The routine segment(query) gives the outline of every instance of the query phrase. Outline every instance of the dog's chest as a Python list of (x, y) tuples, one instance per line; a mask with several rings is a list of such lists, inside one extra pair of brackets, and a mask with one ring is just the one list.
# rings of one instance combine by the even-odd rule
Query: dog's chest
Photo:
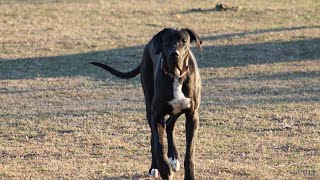
[(190, 108), (191, 104), (191, 99), (186, 97), (185, 96), (182, 91), (182, 84), (180, 84), (178, 79), (176, 78), (175, 77), (173, 84), (173, 98), (170, 102), (169, 100), (169, 106), (170, 104), (173, 110), (172, 112), (173, 114), (177, 114), (179, 113), (183, 110), (189, 108)]

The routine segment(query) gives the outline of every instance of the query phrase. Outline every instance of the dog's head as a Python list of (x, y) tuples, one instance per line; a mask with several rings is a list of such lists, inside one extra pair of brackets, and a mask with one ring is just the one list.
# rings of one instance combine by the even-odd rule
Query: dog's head
[(153, 37), (152, 41), (155, 48), (156, 54), (162, 53), (163, 57), (163, 65), (166, 70), (171, 74), (177, 77), (181, 76), (188, 68), (189, 52), (191, 43), (195, 42), (197, 47), (201, 49), (202, 42), (197, 34), (193, 30), (189, 29), (174, 29), (166, 28), (161, 31)]

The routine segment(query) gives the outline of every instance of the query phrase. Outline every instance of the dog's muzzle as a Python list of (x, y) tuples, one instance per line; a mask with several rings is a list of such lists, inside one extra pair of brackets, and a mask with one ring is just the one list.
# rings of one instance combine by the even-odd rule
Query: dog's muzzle
[(185, 76), (187, 73), (189, 69), (189, 67), (187, 64), (182, 70), (176, 67), (175, 70), (176, 71), (175, 74), (170, 73), (169, 71), (168, 73), (167, 66), (164, 65), (164, 60), (163, 55), (160, 60), (161, 69), (164, 73), (165, 74), (171, 77), (172, 78), (177, 78), (179, 79)]

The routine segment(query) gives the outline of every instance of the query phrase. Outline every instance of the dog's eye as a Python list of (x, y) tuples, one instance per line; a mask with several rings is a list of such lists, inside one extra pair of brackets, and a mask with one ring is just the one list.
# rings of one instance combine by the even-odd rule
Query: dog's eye
[(184, 44), (187, 42), (185, 41), (187, 40), (183, 39), (180, 41)]

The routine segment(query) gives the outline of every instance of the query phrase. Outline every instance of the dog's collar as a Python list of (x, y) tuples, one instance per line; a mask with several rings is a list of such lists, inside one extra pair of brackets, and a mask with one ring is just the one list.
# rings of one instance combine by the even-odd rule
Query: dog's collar
[[(165, 73), (163, 74), (167, 75), (172, 78), (177, 78), (179, 79), (185, 76), (187, 73), (189, 69), (189, 66), (187, 65), (183, 73), (179, 76), (177, 76), (171, 73), (169, 73), (164, 65), (164, 57), (162, 53), (161, 55), (160, 62), (161, 70)], [(189, 56), (185, 57), (188, 58), (188, 57)]]

